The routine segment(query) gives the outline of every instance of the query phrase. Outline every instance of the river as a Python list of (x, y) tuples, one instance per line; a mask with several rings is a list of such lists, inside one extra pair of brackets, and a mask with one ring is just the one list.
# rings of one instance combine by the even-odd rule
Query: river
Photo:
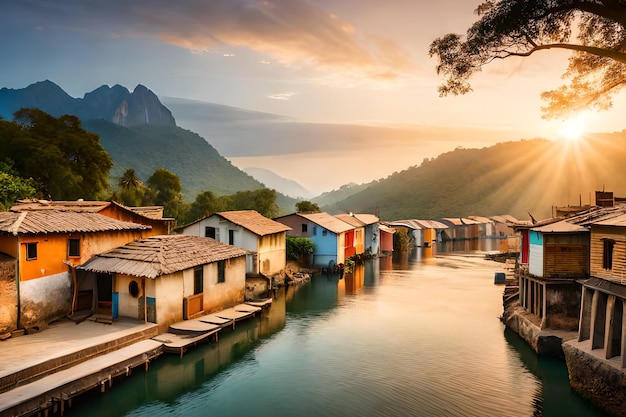
[(279, 290), (270, 311), (260, 318), (238, 324), (236, 330), (222, 332), (219, 342), (198, 346), (181, 357), (165, 354), (152, 363), (148, 372), (139, 369), (103, 394), (95, 392), (77, 399), (67, 416), (311, 416), (546, 416), (606, 416), (602, 412), (570, 390), (564, 363), (554, 359), (539, 358), (521, 339), (504, 328), (498, 318), (502, 311), (502, 286), (493, 285), (494, 273), (503, 271), (502, 265), (476, 256), (451, 255), (425, 259), (414, 252), (398, 259), (386, 258), (377, 259), (344, 276), (314, 276), (310, 283)]

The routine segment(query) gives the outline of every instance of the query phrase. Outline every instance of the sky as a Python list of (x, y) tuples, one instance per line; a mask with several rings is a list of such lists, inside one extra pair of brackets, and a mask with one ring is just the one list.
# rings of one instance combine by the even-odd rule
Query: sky
[[(463, 146), (463, 132), (493, 132), (482, 139), (467, 136), (467, 144), (545, 137), (556, 140), (567, 120), (542, 120), (540, 93), (560, 86), (569, 54), (557, 51), (544, 52), (525, 59), (518, 58), (491, 63), (472, 80), (473, 92), (463, 96), (439, 97), (436, 87), (444, 81), (435, 72), (436, 61), (427, 55), (431, 41), (449, 32), (462, 33), (477, 19), (474, 10), (481, 0), (271, 0), (93, 0), (0, 0), (0, 53), (3, 58), (0, 67), (0, 87), (21, 88), (49, 78), (75, 98), (104, 85), (120, 84), (131, 90), (141, 83), (160, 96), (191, 99), (287, 116), (303, 122), (403, 126), (455, 131), (454, 140), (436, 150)], [(626, 97), (618, 96), (611, 111), (581, 115), (589, 132), (622, 131)], [(232, 159), (237, 164), (252, 164), (256, 161)], [(414, 160), (435, 156), (425, 151)]]

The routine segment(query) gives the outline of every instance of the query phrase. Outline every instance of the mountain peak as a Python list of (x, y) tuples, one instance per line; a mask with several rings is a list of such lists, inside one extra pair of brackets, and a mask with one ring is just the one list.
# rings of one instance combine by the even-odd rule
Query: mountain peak
[(30, 85), (22, 89), (8, 89), (4, 88), (0, 90), (0, 117), (10, 119), (13, 113), (21, 108), (32, 107), (37, 108), (56, 117), (66, 114), (72, 114), (78, 116), (82, 121), (103, 119), (126, 127), (149, 124), (175, 126), (176, 122), (169, 109), (162, 105), (157, 96), (145, 86), (138, 84), (132, 93), (127, 88), (117, 84), (112, 87), (103, 85), (84, 95), (83, 99), (70, 97), (62, 88), (48, 80), (44, 80)]

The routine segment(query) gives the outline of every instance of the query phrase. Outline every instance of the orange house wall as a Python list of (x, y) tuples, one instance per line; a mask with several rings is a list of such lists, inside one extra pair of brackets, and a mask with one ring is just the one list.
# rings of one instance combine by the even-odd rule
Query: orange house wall
[(0, 252), (4, 253), (17, 259), (19, 254), (18, 245), (18, 237), (11, 235), (6, 235), (1, 237), (0, 238)]
[[(126, 231), (118, 232), (84, 233), (24, 236), (20, 237), (19, 276), (21, 281), (44, 277), (68, 271), (68, 267), (64, 261), (74, 265), (82, 264), (94, 255), (125, 244), (142, 237), (141, 231)], [(80, 239), (80, 257), (68, 257), (68, 239)], [(31, 260), (26, 260), (26, 243), (37, 243), (37, 259)]]

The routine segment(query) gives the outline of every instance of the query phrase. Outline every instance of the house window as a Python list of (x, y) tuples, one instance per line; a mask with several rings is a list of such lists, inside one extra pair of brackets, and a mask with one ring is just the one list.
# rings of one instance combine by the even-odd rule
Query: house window
[(26, 260), (33, 260), (37, 259), (37, 243), (26, 243)]
[(203, 280), (204, 282), (203, 266), (199, 266), (194, 268), (194, 295), (198, 294), (203, 293)]
[(214, 227), (207, 226), (206, 228), (205, 226), (205, 237), (214, 238), (212, 239), (219, 240), (219, 230)]
[(302, 224), (301, 227), (302, 225), (301, 229), (302, 233), (307, 233), (308, 231), (308, 225), (306, 224)]
[(313, 226), (313, 236), (317, 236), (317, 226)]
[(613, 252), (615, 241), (611, 239), (603, 239), (603, 255), (602, 266), (604, 269), (611, 270), (612, 268)]
[(68, 239), (68, 256), (71, 257), (80, 257), (80, 239)]
[(229, 235), (229, 239), (228, 241), (229, 245), (234, 245), (235, 243), (235, 232), (234, 230), (230, 230), (228, 231)]
[(327, 231), (328, 230), (324, 229), (322, 231), (322, 236), (327, 236)]
[(224, 283), (225, 281), (225, 261), (221, 260), (223, 261), (218, 261), (217, 268), (218, 266), (218, 278), (217, 282), (220, 283)]

